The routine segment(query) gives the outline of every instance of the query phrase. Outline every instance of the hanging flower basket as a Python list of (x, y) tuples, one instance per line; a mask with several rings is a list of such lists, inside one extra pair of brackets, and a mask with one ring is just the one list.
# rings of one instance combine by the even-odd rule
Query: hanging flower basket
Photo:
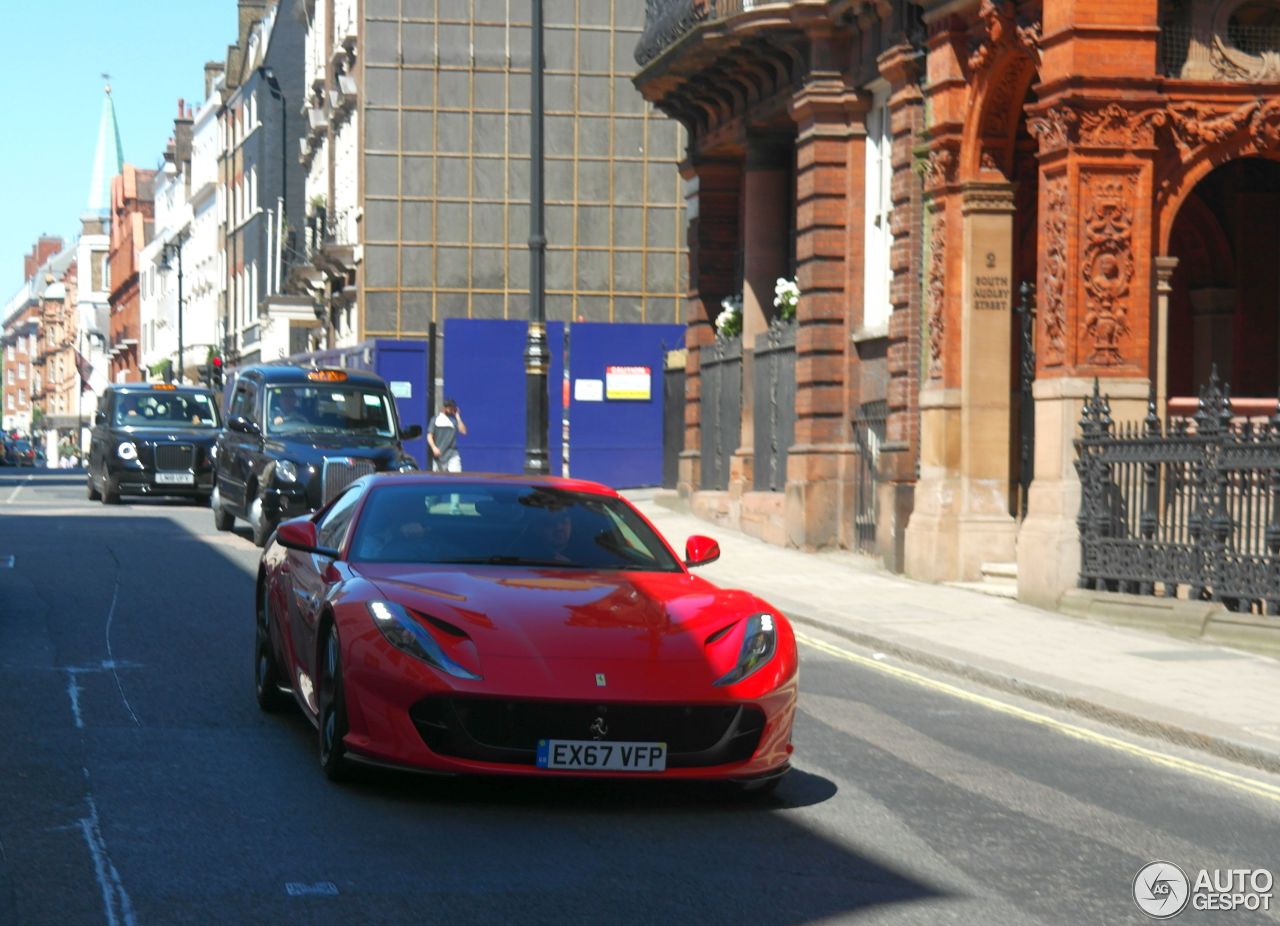
[(778, 310), (777, 318), (786, 322), (792, 322), (795, 318), (801, 293), (795, 281), (782, 278), (778, 278), (775, 285), (775, 294), (774, 305)]
[(721, 302), (722, 310), (715, 320), (716, 337), (723, 339), (732, 339), (740, 336), (742, 332), (742, 295), (724, 297)]

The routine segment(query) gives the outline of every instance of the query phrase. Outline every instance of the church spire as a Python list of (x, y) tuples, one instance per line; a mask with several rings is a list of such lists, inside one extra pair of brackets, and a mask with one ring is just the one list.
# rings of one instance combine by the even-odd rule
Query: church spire
[[(91, 185), (87, 207), (89, 212), (104, 215), (110, 210), (109, 193), (110, 179), (122, 171), (124, 162), (122, 145), (109, 82), (105, 86), (105, 93), (94, 159)], [(104, 81), (109, 81), (109, 75), (103, 74)]]

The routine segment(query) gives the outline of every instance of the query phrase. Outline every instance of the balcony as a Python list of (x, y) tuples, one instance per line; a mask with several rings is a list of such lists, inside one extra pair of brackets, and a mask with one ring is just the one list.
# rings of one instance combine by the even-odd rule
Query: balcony
[(725, 20), (746, 12), (771, 6), (786, 8), (792, 3), (775, 0), (648, 0), (645, 25), (635, 53), (637, 61), (643, 68), (698, 26)]

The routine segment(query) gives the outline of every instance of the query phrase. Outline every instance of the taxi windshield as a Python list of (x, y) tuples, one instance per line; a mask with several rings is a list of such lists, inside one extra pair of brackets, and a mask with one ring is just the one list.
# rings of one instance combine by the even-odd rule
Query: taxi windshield
[(351, 385), (317, 384), (272, 386), (268, 388), (265, 421), (267, 433), (281, 435), (296, 433), (357, 433), (390, 438), (395, 436), (394, 421), (388, 397), (382, 390)]
[(152, 393), (122, 393), (116, 401), (113, 420), (116, 427), (174, 427), (215, 429), (219, 425), (213, 401), (208, 395), (198, 393), (156, 392)]

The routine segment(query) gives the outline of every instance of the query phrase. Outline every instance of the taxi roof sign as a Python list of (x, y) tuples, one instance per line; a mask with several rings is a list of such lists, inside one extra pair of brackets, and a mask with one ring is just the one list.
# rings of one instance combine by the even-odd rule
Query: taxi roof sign
[(176, 385), (169, 383), (156, 383), (150, 384), (150, 388), (159, 391), (176, 391), (177, 387)]
[(336, 369), (317, 369), (307, 372), (307, 380), (314, 382), (343, 382), (347, 380), (347, 374), (344, 370)]

